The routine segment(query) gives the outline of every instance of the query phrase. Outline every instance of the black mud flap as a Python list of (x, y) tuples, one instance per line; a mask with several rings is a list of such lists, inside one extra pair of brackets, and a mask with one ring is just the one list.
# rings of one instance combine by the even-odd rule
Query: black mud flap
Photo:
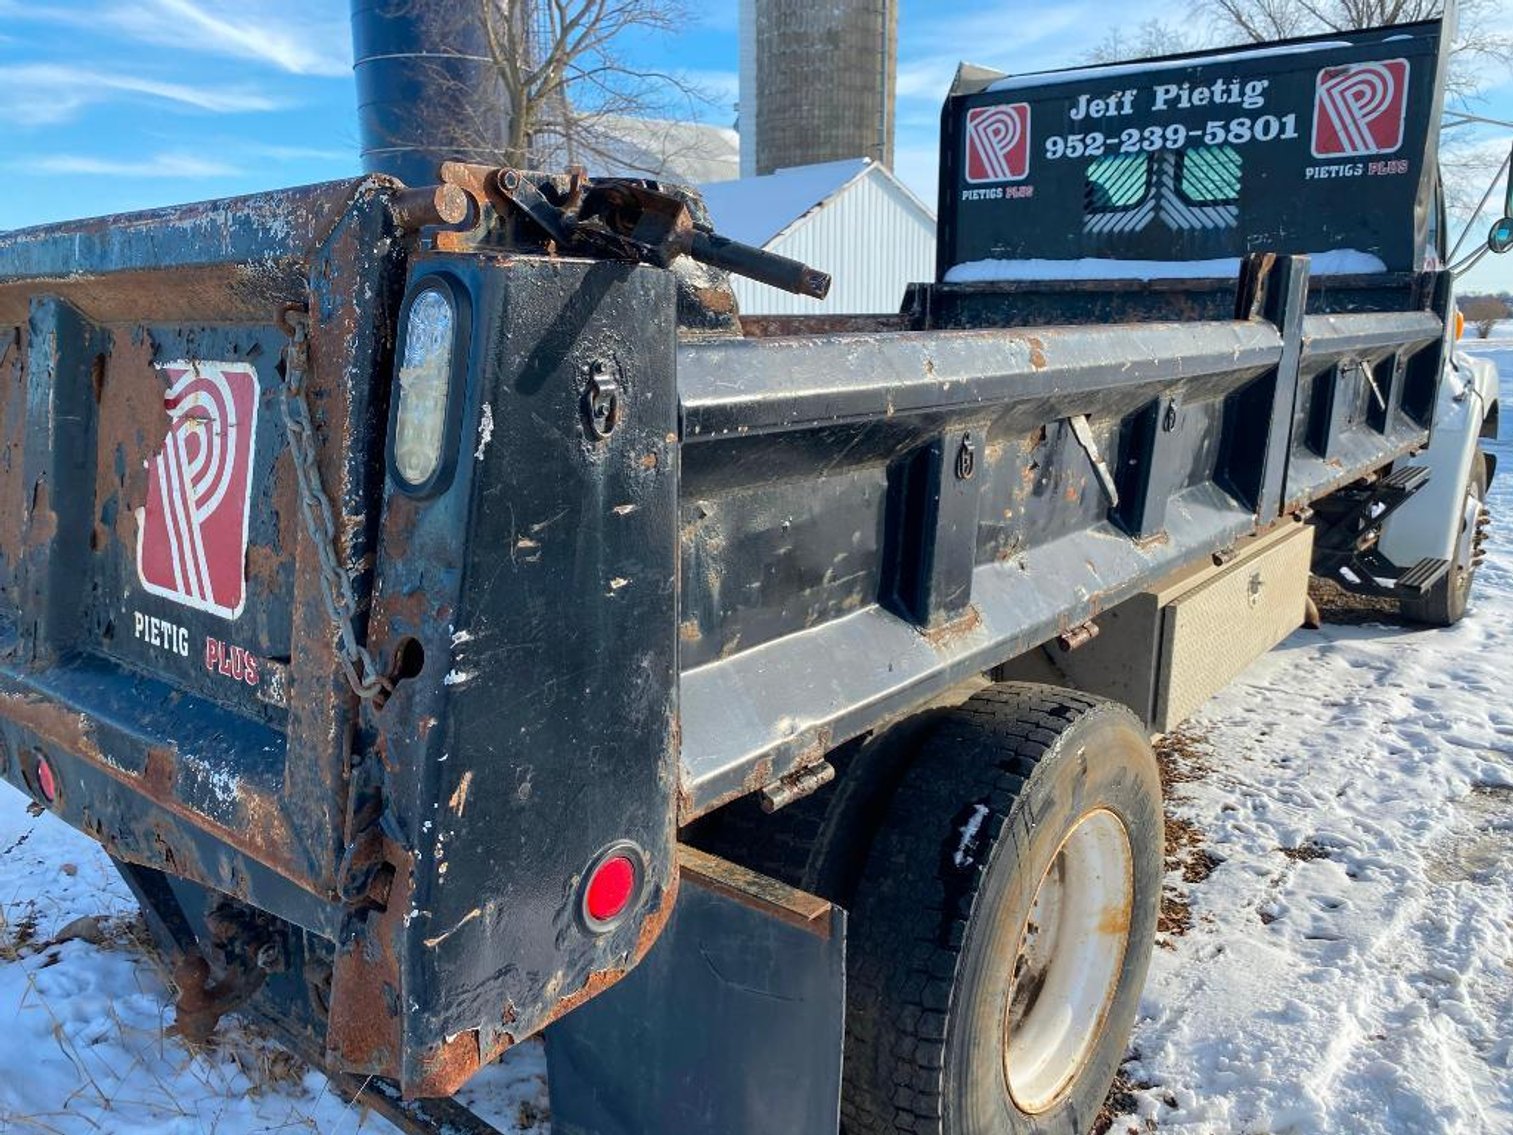
[(609, 991), (576, 1010), (546, 1031), (553, 1132), (557, 1135), (783, 1135), (837, 1132), (845, 1004), (845, 911), (827, 902), (687, 846), (680, 848), (681, 894), (668, 928), (642, 964)]

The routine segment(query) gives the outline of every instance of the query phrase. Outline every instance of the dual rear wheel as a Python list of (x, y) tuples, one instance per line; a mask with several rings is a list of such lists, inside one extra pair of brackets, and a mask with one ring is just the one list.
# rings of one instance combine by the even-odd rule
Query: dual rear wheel
[(1083, 1135), (1091, 1129), (1126, 1050), (1154, 940), (1163, 870), (1161, 785), (1147, 733), (1133, 713), (1112, 703), (1051, 687), (1006, 683), (991, 687), (956, 708), (932, 712), (837, 757), (850, 763), (832, 790), (765, 818), (735, 810), (711, 849), (837, 902), (850, 911), (843, 1130), (848, 1135)]
[(920, 746), (891, 801), (852, 903), (843, 1123), (851, 1135), (909, 1132), (936, 1135), (1084, 1134), (1094, 1122), (1126, 1050), (1154, 940), (1163, 870), (1163, 824), (1158, 770), (1144, 728), (1124, 707), (1045, 687), (1006, 684), (992, 688), (945, 715)]

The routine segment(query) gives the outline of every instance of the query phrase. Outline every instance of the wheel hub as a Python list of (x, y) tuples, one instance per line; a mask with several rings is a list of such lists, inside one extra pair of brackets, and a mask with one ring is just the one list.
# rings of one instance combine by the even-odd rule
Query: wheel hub
[(1081, 1072), (1096, 1042), (1117, 990), (1129, 939), (1134, 897), (1132, 844), (1123, 822), (1112, 812), (1101, 808), (1082, 817), (1066, 837), (1039, 884), (1021, 936), (1004, 1015), (1004, 1070), (1008, 1090), (1016, 1105), (1029, 1115), (1044, 1112), (1057, 1103)]

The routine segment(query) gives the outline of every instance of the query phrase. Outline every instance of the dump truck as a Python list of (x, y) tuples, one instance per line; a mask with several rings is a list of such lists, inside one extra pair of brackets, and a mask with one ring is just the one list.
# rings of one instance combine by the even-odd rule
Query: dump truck
[(477, 67), (474, 53), (443, 49), (426, 5), (362, 1), (353, 7), (368, 175), (346, 181), (1, 234), (0, 774), (14, 791), (101, 843), (137, 897), (178, 989), (173, 1029), (193, 1042), (233, 1011), (254, 1019), (407, 1131), (489, 1131), (451, 1096), (511, 1047), (544, 1035), (558, 1135), (1088, 1132), (1124, 1056), (1155, 935), (1163, 877), (1163, 807), (1152, 742), (1304, 621), (1315, 575), (1441, 626), (1464, 617), (1480, 551), (1499, 395), (1491, 370), (1459, 354), (1438, 139), (1450, 35), (1442, 21), (1022, 77), (963, 66), (942, 113), (938, 272), (878, 316), (742, 319), (729, 273), (822, 295), (824, 273), (720, 238), (693, 191), (649, 180), (526, 171), (438, 142), (425, 114), (461, 112), (486, 73), (426, 86), (438, 66)]

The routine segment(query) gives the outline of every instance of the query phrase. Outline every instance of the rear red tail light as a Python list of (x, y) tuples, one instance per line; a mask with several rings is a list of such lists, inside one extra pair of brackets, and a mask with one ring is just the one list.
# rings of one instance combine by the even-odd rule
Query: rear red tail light
[(607, 848), (597, 856), (588, 870), (583, 888), (581, 909), (584, 923), (591, 932), (601, 933), (613, 929), (641, 896), (645, 874), (644, 861), (640, 849), (629, 843), (621, 843)]
[(590, 880), (585, 899), (586, 909), (591, 919), (600, 922), (611, 921), (626, 909), (634, 893), (636, 882), (636, 869), (631, 860), (622, 854), (604, 860)]

